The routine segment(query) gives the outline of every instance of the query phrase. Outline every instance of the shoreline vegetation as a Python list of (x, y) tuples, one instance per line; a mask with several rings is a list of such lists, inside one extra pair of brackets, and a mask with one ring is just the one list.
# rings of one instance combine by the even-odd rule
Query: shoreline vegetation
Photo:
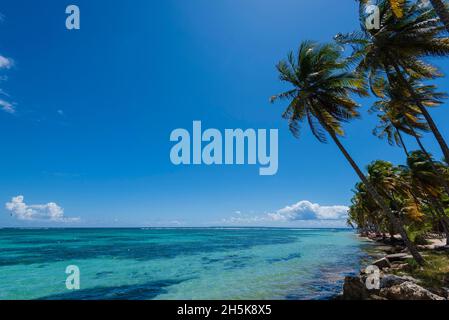
[[(287, 106), (281, 117), (287, 120), (293, 136), (298, 137), (304, 124), (321, 144), (333, 141), (361, 181), (355, 185), (347, 224), (357, 229), (360, 234), (389, 245), (383, 258), (373, 263), (382, 269), (382, 285), (391, 284), (390, 289), (380, 290), (378, 295), (365, 292), (364, 274), (346, 281), (344, 298), (349, 298), (432, 299), (438, 297), (438, 293), (447, 298), (444, 287), (449, 287), (449, 258), (446, 250), (449, 239), (449, 147), (439, 128), (438, 122), (431, 114), (431, 109), (441, 106), (449, 96), (439, 91), (433, 80), (443, 77), (443, 73), (433, 64), (435, 58), (447, 58), (449, 54), (449, 8), (440, 1), (359, 0), (359, 10), (360, 30), (347, 34), (337, 34), (331, 42), (322, 44), (311, 41), (302, 41), (297, 52), (292, 52), (276, 66), (280, 81), (290, 85), (289, 90), (273, 96), (270, 101), (287, 101)], [(367, 107), (368, 113), (376, 116), (379, 122), (373, 130), (373, 135), (386, 141), (389, 145), (403, 148), (405, 162), (399, 165), (380, 159), (369, 164), (364, 171), (343, 144), (341, 138), (346, 136), (343, 125), (361, 118), (360, 109), (368, 96), (372, 99)], [(432, 136), (441, 150), (442, 161), (429, 152), (422, 139), (426, 135)], [(429, 249), (429, 241), (437, 242), (430, 234), (446, 239), (438, 242), (438, 248)], [(421, 278), (405, 280), (395, 273)], [(422, 281), (429, 290), (419, 286)]]
[(421, 255), (425, 258), (426, 262), (425, 266), (420, 266), (409, 253), (399, 234), (392, 237), (373, 233), (359, 235), (361, 239), (374, 242), (375, 246), (370, 255), (372, 259), (371, 265), (379, 268), (379, 287), (369, 290), (366, 283), (371, 281), (367, 278), (373, 273), (367, 271), (368, 265), (361, 269), (358, 275), (345, 277), (342, 293), (335, 300), (449, 300), (449, 248), (446, 244), (446, 240), (441, 234), (428, 234), (417, 247)]

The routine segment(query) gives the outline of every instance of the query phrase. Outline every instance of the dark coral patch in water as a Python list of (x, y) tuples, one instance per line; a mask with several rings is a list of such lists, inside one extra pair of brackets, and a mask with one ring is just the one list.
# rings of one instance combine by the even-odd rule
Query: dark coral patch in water
[(145, 284), (128, 285), (109, 287), (100, 287), (81, 290), (70, 291), (70, 292), (52, 295), (41, 298), (38, 300), (148, 300), (156, 298), (159, 295), (167, 292), (167, 287), (178, 284), (185, 280), (160, 280), (144, 283)]
[(271, 263), (282, 262), (291, 260), (299, 258), (301, 258), (301, 254), (299, 253), (292, 253), (285, 257), (277, 258), (268, 259), (268, 262)]

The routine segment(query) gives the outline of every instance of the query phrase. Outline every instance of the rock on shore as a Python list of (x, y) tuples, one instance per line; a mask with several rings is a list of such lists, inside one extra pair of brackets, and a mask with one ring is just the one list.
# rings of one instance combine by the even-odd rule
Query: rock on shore
[[(378, 289), (368, 289), (367, 280), (369, 276), (363, 269), (358, 276), (349, 276), (345, 278), (342, 295), (338, 298), (344, 300), (449, 300), (449, 289), (443, 297), (441, 292), (435, 293), (421, 286), (419, 281), (409, 276), (398, 276), (391, 273), (394, 271), (405, 271), (410, 267), (407, 261), (413, 257), (409, 255), (404, 248), (388, 246), (383, 245), (379, 247), (384, 254), (371, 264), (378, 268)], [(442, 247), (439, 242), (435, 247)], [(436, 250), (437, 248), (433, 247), (428, 249)]]
[(367, 289), (366, 282), (366, 275), (346, 277), (344, 283), (343, 294), (341, 299), (346, 300), (446, 300), (446, 298), (439, 296), (420, 286), (414, 278), (404, 276), (402, 277), (389, 274), (381, 274), (380, 279), (380, 288), (371, 290)]

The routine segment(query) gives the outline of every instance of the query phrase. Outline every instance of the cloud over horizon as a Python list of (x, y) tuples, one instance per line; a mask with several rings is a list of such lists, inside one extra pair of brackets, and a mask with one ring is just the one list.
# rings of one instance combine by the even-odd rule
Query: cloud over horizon
[(277, 221), (286, 221), (309, 220), (339, 220), (346, 219), (348, 213), (349, 207), (340, 205), (326, 206), (322, 206), (318, 204), (303, 200), (297, 203), (279, 210), (274, 213), (269, 213), (268, 215), (272, 220)]
[(345, 221), (348, 215), (349, 207), (340, 205), (325, 206), (305, 200), (304, 200), (285, 207), (274, 212), (268, 213), (262, 215), (250, 216), (244, 215), (239, 212), (236, 216), (223, 220), (224, 223), (241, 224), (250, 224), (254, 223), (258, 224), (269, 223), (284, 223), (300, 221), (315, 222), (330, 222)]
[(28, 205), (24, 202), (24, 196), (20, 195), (19, 196), (13, 197), (10, 202), (5, 203), (5, 208), (9, 211), (11, 215), (19, 220), (34, 221), (66, 222), (75, 222), (79, 221), (79, 218), (68, 218), (64, 216), (64, 209), (55, 203), (51, 202), (46, 204), (42, 204)]

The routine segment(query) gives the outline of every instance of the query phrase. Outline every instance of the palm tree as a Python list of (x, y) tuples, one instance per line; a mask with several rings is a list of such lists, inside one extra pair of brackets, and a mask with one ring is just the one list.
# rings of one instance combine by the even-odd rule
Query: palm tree
[(355, 227), (356, 226), (360, 233), (367, 236), (371, 233), (381, 234), (383, 235), (388, 231), (392, 237), (395, 233), (391, 224), (382, 212), (381, 208), (380, 208), (367, 191), (365, 185), (362, 183), (358, 182), (355, 187), (353, 198), (351, 200), (352, 205), (350, 207), (348, 213), (348, 225)]
[[(449, 13), (447, 7), (443, 2), (442, 0), (430, 0), (431, 3), (436, 12), (441, 20), (445, 26), (446, 29), (449, 33)], [(397, 18), (402, 18), (404, 14), (403, 9), (403, 8), (405, 4), (405, 0), (389, 0), (390, 7)], [(361, 2), (365, 4), (369, 1), (367, 0), (362, 0)], [(421, 3), (423, 2), (422, 0)]]
[[(374, 134), (381, 138), (387, 137), (390, 144), (396, 144), (403, 147), (408, 158), (410, 155), (404, 144), (401, 132), (414, 137), (422, 152), (426, 156), (428, 161), (434, 172), (439, 172), (430, 153), (425, 148), (421, 140), (421, 132), (429, 132), (428, 124), (422, 119), (422, 115), (419, 108), (416, 106), (407, 89), (403, 88), (395, 79), (396, 75), (389, 75), (392, 85), (388, 84), (380, 80), (376, 82), (375, 87), (376, 96), (380, 98), (374, 104), (370, 111), (379, 113), (380, 124), (374, 129)], [(434, 107), (442, 104), (442, 100), (447, 98), (447, 94), (436, 91), (436, 86), (432, 85), (424, 85), (413, 79), (411, 84), (418, 97), (420, 102), (426, 107)], [(449, 183), (444, 180), (440, 180), (441, 184), (444, 188), (449, 196)]]
[(407, 157), (409, 152), (405, 143), (401, 132), (407, 131), (408, 127), (403, 125), (401, 119), (403, 115), (396, 113), (396, 110), (392, 109), (386, 109), (383, 114), (378, 114), (379, 123), (373, 131), (373, 134), (381, 139), (386, 138), (390, 145), (396, 145), (403, 148), (404, 151)]
[(417, 190), (420, 195), (430, 196), (435, 199), (441, 197), (442, 190), (440, 181), (442, 178), (439, 173), (434, 171), (432, 165), (436, 163), (428, 161), (427, 156), (421, 151), (413, 151), (407, 160), (407, 165), (404, 170), (409, 174), (411, 185)]
[(428, 155), (421, 151), (413, 151), (407, 159), (407, 166), (404, 166), (404, 172), (410, 182), (410, 187), (416, 196), (418, 197), (429, 206), (431, 212), (436, 211), (435, 215), (445, 231), (448, 244), (449, 244), (449, 230), (448, 217), (444, 208), (444, 204), (442, 200), (444, 195), (443, 189), (441, 188), (442, 182), (446, 177), (444, 175), (444, 167), (443, 163), (435, 162), (432, 157), (429, 161)]
[(423, 264), (424, 260), (408, 237), (402, 224), (369, 181), (341, 143), (338, 137), (345, 135), (341, 124), (359, 117), (358, 104), (350, 98), (350, 94), (367, 95), (366, 84), (364, 80), (354, 73), (347, 72), (348, 65), (346, 60), (342, 59), (342, 48), (334, 44), (320, 45), (306, 41), (301, 44), (297, 56), (290, 52), (286, 61), (281, 61), (277, 66), (281, 81), (291, 84), (293, 88), (283, 93), (271, 97), (272, 102), (278, 99), (286, 99), (290, 103), (283, 114), (283, 118), (288, 119), (290, 129), (294, 136), (298, 137), (301, 123), (305, 121), (308, 123), (313, 135), (322, 143), (327, 142), (325, 131), (327, 132), (366, 187), (370, 194), (401, 235), (404, 242), (417, 262)]
[[(449, 212), (446, 208), (449, 200), (442, 191), (440, 179), (448, 179), (447, 167), (440, 162), (433, 162), (428, 160), (426, 155), (421, 151), (412, 151), (407, 160), (407, 165), (396, 167), (388, 162), (380, 160), (375, 161), (369, 165), (367, 179), (393, 210), (399, 214), (407, 230), (413, 233), (429, 230), (434, 226), (441, 226), (449, 240)], [(395, 231), (390, 222), (379, 212), (380, 208), (372, 198), (362, 183), (357, 183), (348, 216), (348, 224), (356, 224), (362, 234), (373, 232), (380, 233), (389, 232), (391, 236)], [(436, 166), (438, 171), (433, 170)]]
[(447, 7), (443, 2), (442, 0), (430, 0), (430, 1), (436, 12), (445, 26), (446, 29), (449, 33), (449, 12)]
[(424, 216), (419, 207), (419, 201), (415, 198), (414, 198), (410, 188), (410, 184), (408, 179), (404, 179), (403, 168), (395, 166), (389, 162), (380, 160), (372, 162), (368, 167), (368, 179), (371, 184), (383, 198), (385, 202), (389, 204), (390, 208), (401, 216), (402, 221), (415, 222), (419, 220)]
[[(383, 79), (379, 79), (371, 87), (375, 95), (378, 99), (369, 110), (370, 113), (377, 113), (380, 121), (372, 133), (380, 138), (386, 138), (390, 145), (397, 145), (403, 147), (407, 156), (410, 154), (405, 147), (401, 132), (414, 137), (417, 141), (420, 147), (424, 148), (420, 140), (421, 136), (420, 132), (429, 132), (428, 123), (423, 120), (419, 109), (414, 103), (413, 99), (411, 99), (407, 89), (405, 89), (396, 82), (393, 75), (389, 75), (390, 83), (386, 83)], [(445, 95), (434, 91), (435, 86), (418, 87), (417, 82), (414, 82), (414, 90), (420, 94), (420, 101), (427, 106), (434, 106), (442, 103), (440, 99), (446, 96)]]
[(357, 64), (357, 71), (366, 74), (371, 83), (377, 78), (387, 75), (391, 85), (393, 81), (388, 75), (396, 74), (394, 81), (398, 82), (405, 88), (424, 117), (440, 146), (446, 160), (449, 164), (449, 148), (425, 105), (420, 102), (419, 97), (411, 84), (414, 78), (427, 79), (434, 78), (440, 75), (437, 69), (424, 61), (421, 57), (432, 56), (449, 56), (449, 38), (442, 35), (445, 31), (436, 17), (434, 10), (421, 7), (417, 4), (410, 5), (406, 2), (403, 7), (403, 16), (400, 20), (393, 14), (388, 1), (384, 0), (378, 0), (377, 4), (379, 8), (381, 25), (379, 29), (368, 29), (364, 22), (365, 17), (361, 15), (361, 25), (362, 31), (344, 35), (340, 34), (335, 37), (339, 43), (351, 45), (354, 51), (351, 61)]

